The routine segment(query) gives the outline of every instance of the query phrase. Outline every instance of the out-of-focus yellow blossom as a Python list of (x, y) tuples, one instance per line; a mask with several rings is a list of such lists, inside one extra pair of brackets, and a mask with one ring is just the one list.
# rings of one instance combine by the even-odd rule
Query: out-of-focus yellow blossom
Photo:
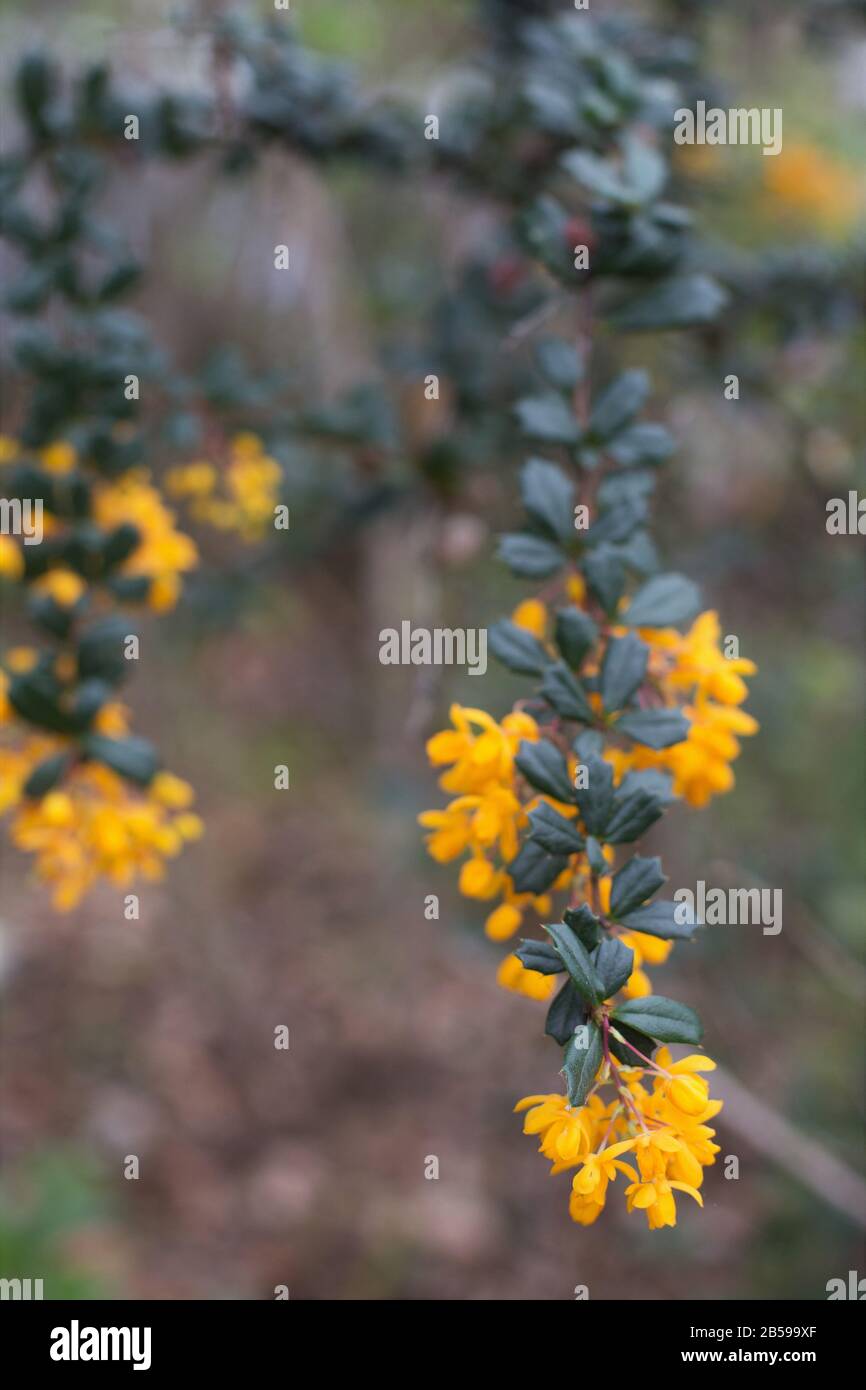
[(556, 986), (556, 975), (547, 975), (525, 968), (517, 956), (512, 954), (502, 961), (497, 972), (497, 982), (503, 987), (529, 998), (539, 1001), (549, 999)]
[(35, 592), (49, 596), (62, 608), (72, 608), (85, 593), (87, 587), (85, 581), (73, 570), (63, 567), (59, 567), (46, 572), (33, 582), (33, 588)]
[(762, 162), (763, 183), (773, 207), (788, 216), (819, 228), (830, 235), (843, 236), (851, 230), (863, 208), (864, 198), (863, 183), (850, 166), (844, 164), (813, 143), (806, 141), (786, 142), (779, 154)]
[(547, 610), (545, 605), (537, 599), (528, 599), (519, 604), (511, 614), (511, 621), (540, 640), (545, 636), (547, 624)]
[(225, 468), (219, 471), (211, 463), (199, 461), (169, 470), (164, 481), (170, 494), (189, 503), (190, 515), (197, 521), (209, 524), (221, 530), (236, 531), (247, 541), (259, 540), (273, 522), (282, 480), (282, 471), (278, 462), (266, 453), (261, 440), (254, 434), (246, 432), (237, 435), (231, 440), (229, 460)]
[[(704, 1168), (714, 1163), (719, 1147), (713, 1141), (715, 1132), (705, 1123), (720, 1111), (723, 1102), (710, 1100), (707, 1081), (697, 1073), (714, 1070), (715, 1062), (697, 1053), (673, 1062), (668, 1048), (660, 1048), (651, 1066), (610, 1069), (604, 1061), (585, 1105), (572, 1109), (564, 1095), (529, 1096), (518, 1102), (515, 1111), (525, 1111), (524, 1133), (540, 1136), (540, 1152), (553, 1163), (552, 1173), (576, 1168), (568, 1209), (573, 1220), (588, 1226), (601, 1214), (610, 1188), (622, 1173), (632, 1180), (624, 1190), (627, 1210), (645, 1211), (650, 1230), (676, 1224), (675, 1192), (684, 1192), (702, 1205), (700, 1191)], [(604, 1101), (598, 1092), (613, 1087), (612, 1099)]]
[(24, 573), (24, 559), (21, 548), (12, 537), (0, 534), (0, 577), (18, 581)]
[(101, 707), (93, 721), (93, 729), (98, 733), (107, 737), (122, 738), (130, 732), (129, 709), (118, 701), (109, 701)]
[(14, 461), (18, 458), (20, 451), (19, 442), (12, 437), (4, 434), (0, 434), (0, 466)]
[(124, 576), (146, 576), (152, 580), (148, 601), (157, 612), (174, 606), (180, 590), (180, 576), (196, 566), (198, 558), (197, 549), (192, 539), (176, 528), (176, 517), (165, 504), (159, 491), (151, 484), (149, 471), (135, 470), (112, 482), (103, 482), (93, 489), (93, 519), (102, 529), (111, 530), (123, 524), (133, 524), (139, 532), (140, 542), (119, 568)]
[(77, 452), (72, 445), (63, 441), (57, 441), (40, 450), (38, 456), (42, 467), (51, 473), (64, 474), (73, 471), (77, 463)]
[(22, 674), (31, 670), (37, 665), (39, 658), (38, 652), (34, 648), (26, 647), (16, 647), (8, 650), (4, 656), (3, 663), (6, 669), (14, 674)]
[(566, 582), (566, 591), (570, 602), (578, 606), (582, 606), (585, 602), (587, 594), (586, 584), (581, 574), (574, 574), (569, 576)]
[[(73, 908), (100, 877), (120, 886), (127, 886), (140, 876), (152, 882), (163, 877), (165, 860), (179, 854), (185, 842), (198, 839), (203, 832), (201, 820), (187, 810), (178, 815), (165, 802), (167, 788), (170, 802), (178, 799), (179, 779), (163, 780), (140, 792), (102, 763), (90, 762), (76, 764), (61, 787), (38, 799), (21, 801), (12, 819), (11, 839), (18, 848), (35, 856), (37, 874), (53, 888), (53, 905), (61, 912)], [(188, 804), (192, 794), (190, 788), (182, 792), (182, 800)]]

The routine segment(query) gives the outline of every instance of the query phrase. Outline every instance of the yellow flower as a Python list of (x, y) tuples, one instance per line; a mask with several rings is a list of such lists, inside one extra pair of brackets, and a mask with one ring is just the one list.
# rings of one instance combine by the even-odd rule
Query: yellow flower
[(194, 798), (194, 793), (192, 788), (187, 782), (167, 771), (160, 771), (154, 777), (150, 784), (149, 791), (151, 798), (168, 808), (175, 810), (189, 808)]
[(614, 1180), (619, 1170), (636, 1180), (637, 1176), (632, 1166), (619, 1159), (621, 1154), (633, 1150), (636, 1140), (629, 1138), (609, 1146), (594, 1154), (589, 1155), (574, 1178), (572, 1184), (573, 1190), (580, 1196), (585, 1198), (596, 1192), (599, 1197), (603, 1195), (609, 1182)]
[(843, 235), (850, 230), (863, 206), (863, 185), (852, 169), (836, 160), (826, 151), (806, 141), (787, 142), (777, 156), (762, 162), (764, 188), (775, 206), (801, 221), (815, 225), (832, 234)]
[(578, 606), (582, 606), (585, 602), (587, 594), (586, 584), (581, 574), (574, 574), (568, 577), (566, 585), (566, 589), (568, 597), (572, 603)]
[(0, 535), (0, 576), (15, 581), (19, 580), (24, 572), (24, 560), (22, 552), (16, 541), (9, 536)]
[(169, 495), (181, 498), (196, 498), (209, 497), (216, 487), (217, 477), (216, 469), (208, 462), (195, 462), (184, 466), (179, 466), (167, 471), (164, 481)]
[(64, 567), (59, 567), (48, 571), (34, 582), (33, 587), (36, 592), (48, 595), (62, 608), (72, 608), (86, 592), (86, 583), (76, 572)]
[(557, 1094), (526, 1096), (514, 1108), (516, 1113), (527, 1111), (524, 1120), (523, 1132), (528, 1135), (539, 1135), (541, 1139), (540, 1152), (556, 1164), (560, 1163), (571, 1164), (586, 1154), (594, 1141), (597, 1119), (593, 1112), (586, 1107), (571, 1108), (565, 1096)]
[[(136, 789), (106, 766), (95, 762), (76, 763), (66, 776), (63, 786), (33, 800), (21, 800), (20, 787), (32, 769), (32, 758), (18, 770), (17, 794), (11, 804), (18, 804), (11, 826), (11, 839), (18, 848), (35, 856), (36, 872), (53, 889), (53, 904), (61, 912), (75, 907), (100, 877), (124, 887), (140, 876), (153, 881), (162, 877), (164, 860), (179, 853), (184, 843), (199, 838), (203, 830), (199, 817), (188, 811), (173, 816), (174, 807), (190, 804), (187, 785), (166, 772), (147, 790)], [(0, 759), (0, 808), (3, 804), (3, 763)]]
[[(492, 941), (503, 941), (511, 937), (520, 927), (522, 920), (522, 913), (519, 908), (512, 903), (503, 902), (487, 918), (485, 924), (485, 933)], [(516, 959), (516, 957), (511, 957), (507, 959)]]
[(121, 738), (129, 733), (129, 712), (126, 706), (117, 701), (109, 701), (100, 708), (93, 722), (93, 727), (95, 731), (108, 737)]
[(39, 658), (38, 652), (34, 648), (24, 647), (11, 648), (6, 654), (5, 661), (6, 668), (15, 674), (22, 674), (31, 670), (37, 665)]
[(737, 735), (750, 736), (758, 731), (757, 720), (737, 707), (749, 693), (743, 677), (756, 673), (755, 663), (746, 658), (726, 658), (719, 647), (721, 631), (717, 615), (711, 610), (700, 615), (684, 637), (674, 629), (641, 629), (641, 636), (650, 646), (649, 672), (669, 704), (680, 704), (690, 723), (686, 740), (658, 752), (637, 744), (629, 749), (610, 749), (606, 755), (613, 765), (618, 780), (630, 769), (658, 768), (672, 773), (674, 794), (683, 796), (692, 806), (703, 807), (715, 795), (729, 791), (735, 783), (730, 764), (741, 752)]
[(683, 1182), (659, 1178), (650, 1183), (635, 1182), (626, 1189), (627, 1208), (630, 1212), (636, 1208), (646, 1212), (650, 1230), (676, 1225), (676, 1207), (672, 1189), (684, 1191), (703, 1207), (703, 1199), (696, 1189)]
[(159, 491), (151, 484), (146, 470), (135, 470), (112, 482), (98, 484), (93, 493), (93, 518), (102, 529), (111, 530), (122, 524), (131, 524), (139, 531), (140, 542), (119, 568), (122, 575), (149, 577), (152, 581), (148, 599), (155, 611), (165, 611), (175, 605), (180, 589), (180, 576), (195, 567), (199, 556), (194, 542), (176, 528), (174, 514), (166, 506)]
[(499, 878), (493, 864), (481, 855), (475, 855), (462, 865), (459, 880), (459, 887), (462, 894), (471, 898), (484, 900), (494, 897), (499, 887)]
[(499, 966), (496, 979), (499, 985), (523, 996), (536, 1000), (547, 1000), (556, 986), (556, 977), (525, 968), (517, 956), (512, 954), (506, 957)]
[(235, 530), (247, 541), (257, 541), (273, 522), (282, 480), (282, 469), (277, 461), (265, 453), (262, 441), (254, 434), (248, 432), (235, 435), (230, 444), (229, 462), (221, 473), (211, 463), (200, 461), (170, 470), (166, 476), (166, 485), (171, 495), (190, 500), (192, 518), (221, 530)]
[(527, 599), (517, 606), (510, 617), (513, 623), (529, 632), (543, 642), (547, 624), (547, 610), (544, 604), (536, 599)]
[(42, 465), (47, 471), (58, 474), (65, 474), (72, 471), (77, 463), (77, 453), (73, 446), (64, 441), (57, 441), (39, 451), (39, 457)]
[[(553, 1163), (553, 1174), (575, 1167), (569, 1203), (570, 1216), (581, 1225), (594, 1222), (604, 1207), (610, 1185), (621, 1171), (632, 1180), (625, 1192), (627, 1210), (645, 1210), (651, 1230), (676, 1223), (675, 1191), (685, 1191), (699, 1203), (703, 1168), (713, 1163), (720, 1147), (712, 1142), (715, 1132), (704, 1123), (721, 1109), (721, 1102), (709, 1101), (707, 1083), (698, 1073), (714, 1070), (715, 1062), (698, 1053), (673, 1062), (668, 1048), (660, 1048), (653, 1064), (617, 1068), (614, 1075), (603, 1062), (585, 1105), (573, 1110), (564, 1095), (526, 1096), (514, 1109), (525, 1112), (524, 1133), (540, 1135), (540, 1152)], [(612, 1088), (614, 1097), (606, 1103), (601, 1093)]]

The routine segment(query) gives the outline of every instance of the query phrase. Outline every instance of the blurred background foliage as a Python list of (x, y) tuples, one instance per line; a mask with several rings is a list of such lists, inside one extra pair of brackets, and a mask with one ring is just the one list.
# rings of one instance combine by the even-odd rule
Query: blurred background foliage
[[(480, 913), (423, 854), (414, 814), (433, 801), (422, 746), (454, 698), (504, 713), (523, 684), (492, 666), (485, 680), (378, 665), (378, 631), (408, 618), (420, 625), (485, 626), (525, 593), (492, 559), (495, 532), (514, 523), (519, 449), (508, 405), (537, 382), (531, 347), (547, 330), (575, 331), (567, 305), (533, 330), (532, 315), (557, 286), (529, 266), (513, 211), (560, 150), (554, 92), (571, 90), (567, 56), (541, 41), (530, 106), (550, 143), (526, 143), (509, 81), (483, 85), (484, 64), (515, 62), (527, 13), (547, 21), (571, 6), (512, 0), (297, 0), (291, 7), (305, 44), (328, 60), (290, 58), (301, 99), (285, 108), (285, 77), (224, 95), (212, 28), (270, 66), (253, 21), (274, 15), (271, 6), (43, 4), (0, 4), (7, 78), (25, 53), (49, 56), (71, 74), (103, 57), (138, 111), (153, 102), (154, 157), (109, 149), (100, 211), (145, 269), (123, 300), (158, 346), (159, 409), (144, 411), (145, 459), (158, 473), (239, 427), (257, 430), (284, 467), (290, 537), (248, 551), (205, 537), (206, 562), (131, 683), (141, 725), (198, 789), (209, 832), (128, 924), (110, 890), (62, 921), (49, 920), (11, 851), (2, 848), (4, 1172), (0, 1273), (44, 1278), (54, 1296), (271, 1297), (275, 1283), (313, 1298), (566, 1298), (585, 1281), (594, 1297), (823, 1298), (827, 1280), (864, 1265), (858, 1226), (819, 1195), (825, 1169), (794, 1176), (768, 1152), (765, 1135), (730, 1103), (719, 1124), (722, 1153), (740, 1156), (739, 1181), (709, 1173), (706, 1210), (653, 1237), (623, 1214), (579, 1231), (509, 1110), (518, 1096), (559, 1085), (537, 1006), (496, 989), (497, 950), (480, 937)], [(864, 819), (862, 538), (826, 535), (826, 500), (863, 487), (863, 4), (649, 2), (629, 8), (599, 0), (591, 9), (650, 82), (676, 80), (684, 101), (784, 108), (784, 152), (774, 161), (752, 147), (673, 150), (673, 194), (695, 217), (696, 269), (725, 285), (729, 303), (714, 322), (691, 332), (626, 336), (593, 325), (593, 384), (622, 364), (651, 370), (654, 408), (679, 441), (656, 502), (656, 536), (668, 562), (692, 576), (759, 668), (749, 706), (763, 726), (737, 765), (737, 789), (700, 814), (674, 811), (651, 841), (676, 885), (781, 886), (786, 924), (779, 938), (742, 926), (708, 931), (669, 962), (670, 992), (699, 1008), (712, 1055), (825, 1153), (863, 1171)], [(4, 256), (6, 408), (17, 424), (28, 396), (11, 349), (23, 321), (17, 251)], [(415, 170), (404, 159), (412, 112), (461, 108), (468, 113)], [(218, 141), (202, 135), (195, 112), (226, 97)], [(449, 382), (435, 407), (422, 399), (426, 371)], [(292, 246), (292, 273), (273, 272), (273, 245)], [(292, 792), (272, 792), (274, 764), (291, 766)], [(273, 1052), (275, 1024), (291, 1026), (291, 1052)], [(142, 1178), (123, 1181), (125, 1154), (141, 1155)], [(423, 1181), (424, 1155), (440, 1156), (440, 1182)], [(426, 894), (440, 894), (441, 921), (424, 921)], [(740, 401), (724, 401), (724, 376), (740, 374)], [(190, 104), (159, 104), (166, 88)]]

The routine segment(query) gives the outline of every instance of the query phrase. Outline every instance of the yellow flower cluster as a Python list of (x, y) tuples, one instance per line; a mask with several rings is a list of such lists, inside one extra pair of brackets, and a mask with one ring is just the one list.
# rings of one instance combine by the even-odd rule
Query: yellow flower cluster
[(181, 588), (181, 575), (197, 566), (198, 554), (194, 541), (176, 528), (175, 517), (152, 482), (148, 470), (136, 469), (111, 482), (100, 482), (93, 489), (93, 514), (96, 524), (107, 531), (125, 523), (137, 527), (141, 541), (119, 568), (120, 575), (135, 577), (144, 576), (150, 578), (149, 605), (159, 613), (175, 607)]
[(738, 736), (751, 736), (759, 730), (758, 721), (739, 707), (749, 694), (743, 676), (754, 674), (757, 668), (749, 658), (727, 657), (720, 648), (721, 630), (717, 614), (709, 610), (699, 616), (685, 636), (674, 629), (641, 629), (639, 634), (650, 648), (648, 673), (665, 705), (680, 705), (690, 721), (688, 738), (658, 752), (637, 744), (627, 750), (612, 748), (606, 753), (620, 779), (630, 769), (658, 768), (672, 773), (674, 792), (696, 807), (704, 807), (714, 795), (731, 791), (735, 779), (730, 764), (741, 752)]
[(199, 839), (204, 830), (200, 818), (189, 809), (193, 799), (192, 788), (171, 773), (159, 773), (145, 790), (136, 789), (109, 768), (95, 761), (75, 764), (60, 787), (32, 800), (22, 796), (23, 785), (35, 765), (57, 748), (48, 741), (36, 739), (18, 750), (0, 749), (0, 810), (14, 805), (9, 838), (18, 849), (34, 855), (37, 875), (52, 887), (52, 905), (61, 912), (74, 908), (100, 877), (124, 888), (140, 876), (153, 882), (163, 877), (165, 860), (178, 855), (185, 842)]
[[(174, 608), (180, 593), (183, 575), (198, 564), (198, 551), (192, 539), (177, 529), (176, 518), (153, 483), (148, 469), (132, 469), (115, 480), (97, 479), (92, 490), (92, 519), (101, 530), (108, 532), (124, 524), (134, 525), (139, 533), (139, 542), (133, 551), (118, 567), (117, 574), (124, 577), (144, 577), (150, 580), (148, 603), (158, 613)], [(86, 590), (84, 579), (66, 567), (58, 564), (36, 582), (35, 589), (49, 594), (63, 607), (72, 607)], [(41, 468), (59, 476), (68, 475), (78, 467), (79, 459), (73, 446), (62, 440), (35, 451)], [(0, 576), (19, 581), (24, 571), (23, 555), (18, 543), (9, 536), (0, 539)], [(4, 435), (0, 439), (0, 463), (11, 463), (21, 455), (22, 449), (14, 439)], [(63, 531), (62, 521), (46, 512), (43, 518), (44, 534), (55, 535)]]
[(775, 207), (800, 220), (814, 225), (833, 235), (845, 235), (863, 211), (864, 193), (863, 185), (851, 168), (835, 159), (826, 151), (807, 141), (787, 142), (777, 156), (762, 162), (764, 188)]
[[(675, 1192), (684, 1192), (703, 1206), (700, 1190), (704, 1168), (714, 1163), (719, 1147), (713, 1141), (716, 1133), (707, 1123), (722, 1109), (722, 1101), (710, 1100), (708, 1084), (700, 1072), (714, 1071), (716, 1063), (697, 1053), (673, 1062), (669, 1049), (661, 1047), (651, 1067), (619, 1067), (611, 1060), (603, 1061), (594, 1087), (583, 1106), (573, 1109), (565, 1096), (557, 1094), (526, 1096), (514, 1109), (525, 1113), (524, 1133), (540, 1137), (540, 1152), (552, 1163), (552, 1173), (575, 1169), (569, 1206), (571, 1218), (581, 1225), (593, 1224), (604, 1208), (610, 1186), (621, 1173), (630, 1180), (624, 1191), (628, 1211), (644, 1210), (650, 1229), (676, 1225)], [(613, 1083), (614, 1095), (606, 1102), (598, 1092)]]
[[(30, 732), (9, 701), (10, 678), (30, 672), (40, 659), (36, 649), (20, 647), (5, 652), (0, 673), (0, 815), (9, 815), (9, 836), (15, 847), (34, 856), (37, 875), (51, 886), (53, 905), (60, 911), (72, 909), (100, 877), (122, 887), (141, 877), (153, 881), (163, 876), (165, 861), (179, 853), (184, 843), (198, 839), (203, 831), (201, 819), (192, 811), (193, 793), (187, 783), (167, 772), (158, 773), (145, 788), (135, 785), (101, 762), (82, 758), (78, 742), (72, 737)], [(195, 543), (177, 528), (174, 516), (145, 469), (134, 469), (116, 479), (94, 478), (91, 491), (93, 521), (105, 534), (126, 523), (136, 527), (139, 542), (115, 570), (119, 576), (149, 579), (148, 602), (158, 612), (174, 606), (180, 591), (181, 576), (197, 564)], [(51, 597), (60, 608), (73, 609), (89, 590), (86, 579), (67, 565), (58, 562), (31, 583), (33, 593)], [(75, 448), (63, 440), (35, 452), (41, 468), (63, 479), (80, 467)], [(125, 706), (109, 699), (96, 713), (89, 728), (104, 737), (123, 739), (129, 732)], [(57, 756), (68, 763), (56, 786), (39, 797), (24, 794), (29, 779), (41, 763)], [(18, 541), (6, 536), (0, 538), (0, 577), (17, 582), (24, 577), (24, 557)], [(79, 675), (74, 652), (61, 650), (50, 665), (54, 675), (70, 693)], [(0, 464), (13, 464), (24, 452), (13, 438), (1, 436)], [(49, 536), (62, 535), (66, 521), (45, 513), (42, 530)]]
[(272, 526), (283, 472), (278, 462), (265, 453), (261, 440), (254, 434), (247, 432), (236, 435), (231, 441), (229, 461), (220, 472), (210, 462), (198, 461), (168, 470), (165, 481), (170, 495), (188, 502), (191, 516), (197, 521), (207, 523), (221, 530), (238, 532), (244, 540), (259, 540), (268, 526)]
[(543, 799), (548, 801), (566, 814), (574, 815), (574, 808), (563, 806), (547, 797), (535, 796), (524, 805), (519, 798), (514, 757), (523, 740), (536, 741), (540, 734), (535, 720), (521, 711), (514, 711), (498, 723), (483, 710), (454, 705), (449, 710), (453, 728), (436, 733), (427, 743), (427, 754), (433, 766), (453, 765), (439, 778), (442, 789), (457, 794), (444, 810), (432, 810), (421, 813), (419, 823), (430, 831), (426, 841), (429, 854), (440, 863), (448, 862), (470, 851), (460, 871), (459, 888), (465, 897), (486, 901), (501, 897), (503, 901), (489, 914), (484, 927), (491, 940), (505, 940), (518, 930), (526, 907), (533, 906), (540, 915), (551, 910), (550, 896), (516, 892), (506, 867), (519, 851), (519, 830), (528, 825), (528, 812)]

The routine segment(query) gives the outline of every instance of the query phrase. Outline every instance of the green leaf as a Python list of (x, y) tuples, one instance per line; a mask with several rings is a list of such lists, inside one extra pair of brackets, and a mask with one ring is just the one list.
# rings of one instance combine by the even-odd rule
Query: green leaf
[(542, 695), (563, 718), (588, 723), (594, 722), (595, 716), (582, 687), (563, 662), (556, 662), (547, 667), (540, 690)]
[(66, 638), (71, 628), (76, 609), (86, 601), (83, 595), (76, 605), (68, 607), (58, 604), (51, 595), (30, 592), (28, 603), (28, 609), (31, 620), (53, 636), (62, 640)]
[(542, 538), (525, 533), (511, 533), (501, 536), (499, 542), (498, 557), (518, 576), (532, 578), (541, 578), (549, 576), (561, 568), (564, 562), (564, 556), (561, 550), (551, 542)]
[(650, 858), (635, 856), (614, 874), (611, 885), (610, 914), (613, 919), (618, 920), (646, 901), (666, 880), (658, 857)]
[(24, 784), (23, 791), (24, 796), (30, 798), (38, 798), (43, 796), (53, 789), (60, 780), (71, 763), (72, 759), (70, 754), (62, 752), (47, 757), (37, 764)]
[(614, 163), (590, 152), (582, 150), (576, 150), (565, 153), (561, 160), (562, 167), (587, 191), (608, 202), (625, 205), (631, 201), (632, 195), (631, 190)]
[(700, 607), (701, 600), (700, 591), (693, 581), (678, 573), (667, 573), (652, 577), (635, 594), (621, 620), (624, 624), (641, 627), (659, 627), (677, 624), (694, 615)]
[(98, 677), (115, 682), (126, 672), (127, 664), (124, 655), (124, 641), (133, 632), (129, 620), (117, 615), (110, 615), (96, 621), (82, 633), (77, 649), (78, 674), (83, 679)]
[(588, 1013), (587, 1007), (575, 988), (571, 979), (566, 979), (552, 1001), (546, 1019), (544, 1032), (562, 1046), (567, 1044), (574, 1034), (576, 1028), (587, 1021)]
[(587, 1025), (587, 1047), (580, 1046), (581, 1034), (575, 1035), (568, 1044), (564, 1055), (563, 1072), (566, 1078), (568, 1098), (571, 1105), (577, 1107), (583, 1104), (594, 1082), (603, 1058), (603, 1044), (600, 1029), (590, 1020)]
[(107, 535), (102, 550), (103, 565), (108, 570), (121, 563), (130, 556), (140, 543), (141, 535), (137, 527), (129, 523), (123, 523), (115, 528)]
[(536, 741), (522, 740), (515, 760), (516, 767), (536, 789), (553, 797), (559, 801), (574, 804), (577, 798), (569, 776), (567, 764), (563, 755), (549, 740), (540, 739)]
[(634, 952), (617, 937), (605, 934), (602, 939), (593, 957), (595, 968), (602, 982), (605, 998), (610, 999), (621, 989), (633, 972), (634, 964)]
[(622, 794), (630, 794), (638, 789), (646, 791), (657, 799), (662, 806), (670, 805), (677, 799), (672, 790), (673, 777), (670, 773), (654, 768), (629, 771), (623, 778), (617, 791)]
[[(626, 1066), (640, 1066), (644, 1065), (642, 1057), (651, 1059), (657, 1045), (654, 1039), (647, 1035), (620, 1022), (616, 1025), (616, 1029), (626, 1041), (625, 1043), (616, 1038), (612, 1028), (609, 1035), (609, 1049), (616, 1059)], [(626, 1044), (632, 1043), (637, 1052)]]
[(659, 750), (681, 742), (688, 737), (689, 721), (680, 710), (672, 708), (653, 708), (644, 710), (626, 711), (616, 723), (615, 728), (617, 733), (624, 733), (636, 741), (655, 750)]
[(572, 928), (563, 922), (545, 926), (575, 985), (581, 995), (593, 1005), (600, 1004), (605, 998), (603, 984), (586, 949)]
[(527, 892), (537, 895), (544, 893), (568, 865), (568, 857), (549, 853), (537, 839), (529, 838), (524, 843), (515, 857), (508, 865), (508, 872), (513, 881), (515, 889), (518, 893)]
[(563, 392), (570, 393), (582, 378), (584, 373), (583, 363), (580, 356), (574, 347), (562, 339), (550, 338), (539, 343), (535, 353), (540, 371), (550, 385)]
[(565, 966), (558, 952), (549, 943), (528, 939), (521, 941), (520, 945), (514, 952), (525, 968), (546, 975), (561, 973), (565, 971)]
[(575, 486), (560, 467), (547, 460), (532, 457), (523, 466), (520, 473), (520, 483), (522, 500), (528, 514), (556, 540), (569, 540), (573, 535)]
[[(591, 871), (599, 876), (605, 875), (609, 867), (603, 853), (602, 847), (598, 839), (594, 835), (589, 835), (586, 842), (586, 854)], [(605, 830), (605, 837), (607, 840), (607, 834)]]
[(662, 814), (662, 805), (656, 797), (647, 791), (639, 789), (623, 795), (618, 788), (613, 813), (604, 830), (604, 840), (610, 844), (629, 843), (639, 838)]
[(615, 549), (609, 543), (602, 543), (589, 553), (583, 563), (583, 572), (590, 590), (608, 616), (612, 616), (615, 612), (625, 584), (625, 569)]
[(39, 727), (60, 733), (70, 733), (74, 731), (74, 720), (58, 704), (59, 690), (55, 681), (43, 671), (32, 671), (13, 678), (9, 685), (8, 698), (14, 709), (24, 720)]
[(642, 294), (630, 299), (608, 315), (608, 321), (614, 327), (624, 331), (632, 331), (683, 328), (711, 322), (727, 302), (729, 296), (716, 281), (701, 273), (689, 273), (669, 277)]
[(636, 495), (622, 496), (614, 504), (604, 503), (596, 520), (585, 534), (586, 545), (594, 548), (603, 543), (610, 543), (619, 547), (626, 543), (637, 529), (644, 526), (648, 513), (648, 498)]
[(567, 238), (570, 215), (557, 200), (548, 195), (542, 195), (521, 211), (517, 219), (516, 230), (523, 245), (555, 276), (561, 281), (574, 284), (575, 274), (572, 257), (568, 252)]
[(563, 913), (563, 920), (575, 933), (587, 952), (592, 952), (600, 942), (602, 934), (602, 928), (599, 920), (587, 905), (584, 904), (577, 908), (566, 908)]
[(151, 781), (159, 766), (157, 755), (152, 745), (145, 739), (135, 736), (117, 739), (94, 733), (88, 733), (81, 741), (82, 751), (90, 758), (103, 763), (124, 777), (145, 786)]
[(624, 156), (623, 165), (623, 177), (629, 189), (633, 201), (640, 205), (648, 202), (657, 197), (663, 188), (668, 176), (668, 166), (666, 160), (655, 146), (629, 132), (623, 139)]
[(630, 930), (642, 932), (664, 939), (692, 939), (696, 926), (695, 920), (684, 922), (677, 920), (677, 912), (681, 917), (684, 904), (670, 900), (660, 899), (627, 913), (620, 918), (620, 924)]
[(574, 446), (581, 438), (580, 428), (569, 403), (558, 393), (545, 393), (537, 395), (524, 397), (515, 404), (514, 411), (521, 433), (529, 439), (542, 443)]
[(93, 677), (82, 682), (77, 688), (72, 704), (71, 713), (77, 729), (84, 730), (89, 726), (101, 708), (111, 699), (113, 694), (112, 687), (105, 681), (99, 678)]
[(122, 602), (143, 602), (148, 596), (152, 583), (151, 576), (146, 575), (122, 575), (112, 576), (107, 582), (106, 587)]
[(644, 680), (649, 654), (648, 645), (632, 633), (620, 638), (611, 638), (607, 644), (600, 672), (600, 688), (605, 711), (609, 714), (622, 709), (632, 697)]
[(587, 787), (575, 787), (574, 794), (585, 826), (589, 834), (596, 836), (603, 835), (614, 805), (613, 777), (613, 767), (604, 759), (598, 756), (592, 755), (582, 762), (587, 770)]
[(599, 757), (604, 753), (605, 742), (602, 733), (596, 729), (584, 729), (575, 736), (572, 742), (572, 748), (579, 760), (585, 764), (593, 757)]
[(542, 802), (529, 813), (531, 838), (552, 854), (569, 856), (584, 849), (585, 839), (576, 828), (574, 822), (565, 817), (547, 802)]
[(511, 670), (523, 674), (536, 675), (542, 672), (551, 660), (541, 643), (528, 631), (508, 619), (501, 619), (491, 626), (488, 631), (489, 646), (495, 657)]
[(662, 425), (651, 422), (634, 423), (630, 428), (618, 434), (608, 447), (608, 452), (615, 463), (623, 467), (633, 467), (643, 465), (655, 466), (667, 459), (675, 450), (675, 442), (672, 436)]
[(588, 434), (593, 442), (604, 442), (630, 422), (642, 407), (649, 393), (650, 385), (648, 374), (641, 369), (625, 371), (602, 394), (591, 412)]
[(556, 610), (555, 619), (555, 639), (558, 647), (568, 665), (575, 670), (579, 669), (585, 655), (594, 645), (598, 637), (598, 628), (591, 616), (575, 605)]
[(661, 1043), (679, 1043), (699, 1045), (702, 1039), (703, 1031), (697, 1014), (685, 1004), (656, 995), (627, 1001), (613, 1011), (611, 1017), (618, 1024), (623, 1023), (639, 1030)]

